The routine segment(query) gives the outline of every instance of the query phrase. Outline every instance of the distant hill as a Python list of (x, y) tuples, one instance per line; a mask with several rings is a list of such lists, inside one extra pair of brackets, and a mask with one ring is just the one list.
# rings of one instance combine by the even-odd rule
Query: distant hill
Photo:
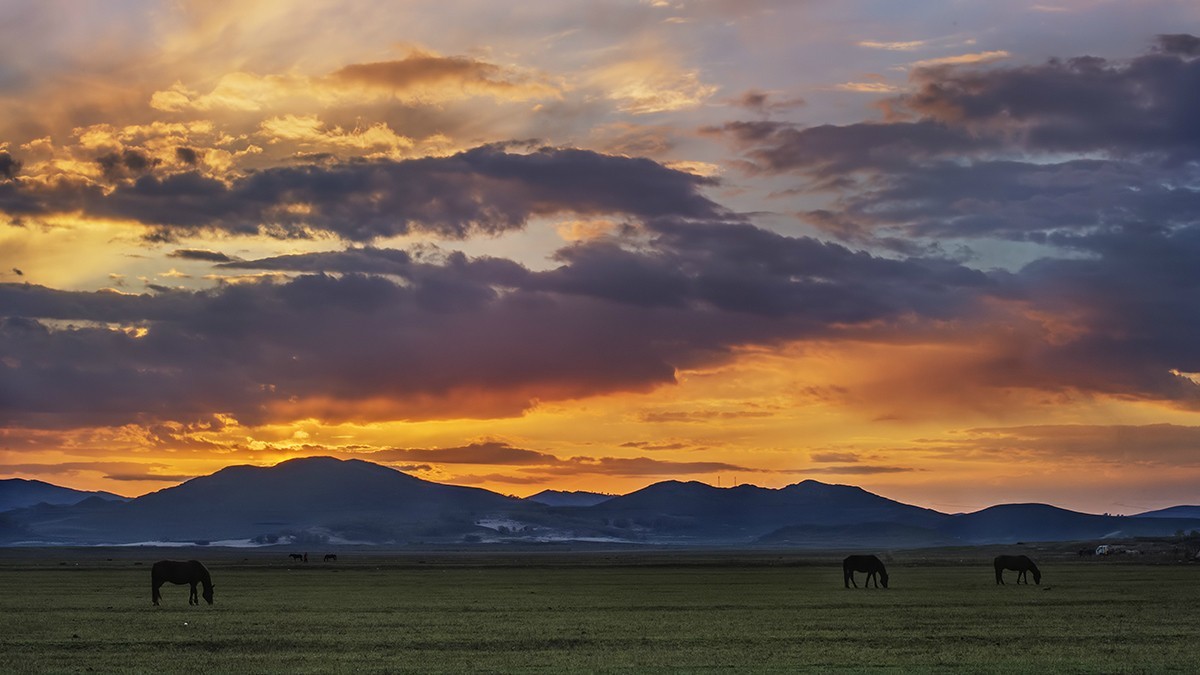
[(1021, 541), (1061, 541), (1143, 536), (1168, 536), (1180, 529), (1189, 530), (1200, 526), (1200, 520), (1093, 515), (1081, 513), (1043, 504), (1009, 504), (995, 506), (973, 513), (954, 516), (938, 528), (943, 533), (970, 543), (1015, 543)]
[(78, 503), (91, 497), (112, 501), (125, 501), (126, 498), (112, 493), (100, 491), (81, 491), (55, 485), (41, 481), (14, 478), (10, 479), (0, 479), (0, 512), (13, 509), (29, 507), (42, 503), (54, 505), (69, 505)]
[(612, 499), (614, 495), (583, 491), (563, 491), (547, 489), (525, 498), (526, 500), (557, 507), (563, 506), (568, 507), (589, 507)]
[(1136, 517), (1143, 518), (1177, 518), (1200, 519), (1200, 506), (1192, 505), (1181, 505), (1153, 511), (1137, 514)]
[(530, 508), (527, 503), (481, 489), (437, 484), (416, 478), (387, 467), (363, 461), (322, 457), (291, 460), (272, 467), (236, 466), (119, 504), (93, 505), (89, 508), (36, 507), (10, 513), (19, 524), (49, 541), (100, 543), (213, 540), (258, 538), (267, 542), (291, 537), (379, 542), (392, 542), (418, 538), (459, 538), (478, 529), (474, 520), (498, 513), (510, 514)]
[(649, 532), (662, 536), (726, 542), (752, 542), (772, 531), (791, 525), (813, 525), (832, 526), (878, 522), (933, 527), (949, 518), (947, 514), (894, 501), (853, 486), (835, 485), (807, 480), (800, 483), (777, 489), (745, 485), (729, 488), (719, 488), (697, 482), (666, 481), (607, 501), (588, 509), (590, 516), (604, 518), (605, 524), (625, 529), (632, 534)]

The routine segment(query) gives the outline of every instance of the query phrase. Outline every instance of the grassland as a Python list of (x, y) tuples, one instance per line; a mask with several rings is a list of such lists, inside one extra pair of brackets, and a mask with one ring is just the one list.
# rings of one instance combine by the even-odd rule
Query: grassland
[(338, 563), (287, 563), (284, 556), (201, 550), (188, 552), (209, 564), (216, 584), (216, 605), (188, 607), (186, 586), (165, 586), (163, 607), (150, 606), (149, 564), (172, 553), (128, 551), (118, 552), (5, 552), (0, 558), (0, 666), (4, 672), (235, 672), (650, 671), (661, 670), (969, 672), (1195, 672), (1200, 632), (1194, 605), (1200, 594), (1200, 567), (1065, 561), (1044, 564), (1042, 586), (995, 586), (985, 558), (941, 561), (931, 567), (899, 555), (891, 564), (892, 589), (843, 590), (836, 559), (779, 554), (467, 554), (395, 555), (343, 553)]

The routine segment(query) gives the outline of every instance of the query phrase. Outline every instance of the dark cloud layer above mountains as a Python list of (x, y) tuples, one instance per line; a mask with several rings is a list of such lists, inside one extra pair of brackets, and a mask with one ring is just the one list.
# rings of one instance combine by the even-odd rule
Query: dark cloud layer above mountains
[[(986, 325), (1003, 325), (1011, 337), (995, 341), (984, 360), (963, 369), (962, 378), (998, 388), (1072, 389), (1197, 406), (1197, 386), (1185, 373), (1200, 371), (1192, 346), (1200, 336), (1195, 310), (1197, 281), (1186, 265), (1200, 253), (1191, 239), (1112, 241), (1122, 257), (1046, 259), (1017, 273), (985, 273), (940, 259), (886, 259), (813, 239), (786, 237), (741, 223), (682, 223), (666, 221), (647, 225), (648, 241), (597, 240), (562, 249), (559, 268), (535, 272), (505, 259), (449, 255), (433, 260), (410, 252), (371, 248), (227, 263), (222, 266), (305, 272), (289, 281), (227, 285), (208, 291), (174, 291), (132, 296), (110, 292), (76, 293), (18, 284), (0, 285), (0, 303), (8, 315), (0, 329), (5, 420), (96, 422), (202, 419), (219, 410), (248, 423), (308, 417), (327, 419), (427, 419), (451, 415), (485, 417), (517, 414), (540, 400), (560, 400), (621, 391), (641, 391), (675, 382), (676, 370), (721, 363), (738, 347), (841, 338), (886, 342), (916, 340), (971, 343)], [(1046, 330), (1047, 317), (1060, 317), (1061, 327)]]
[[(535, 270), (506, 258), (357, 246), (338, 251), (239, 260), (205, 249), (178, 249), (174, 256), (217, 268), (285, 272), (293, 278), (139, 295), (73, 292), (20, 284), (0, 285), (0, 422), (54, 425), (202, 419), (222, 411), (248, 423), (285, 419), (417, 419), (516, 415), (541, 402), (653, 388), (674, 383), (678, 370), (723, 363), (739, 348), (836, 339), (971, 347), (981, 355), (952, 376), (994, 389), (1072, 390), (1200, 409), (1200, 355), (1200, 109), (1200, 62), (1190, 36), (1171, 35), (1143, 56), (1124, 61), (1078, 58), (1021, 67), (935, 67), (914, 73), (915, 93), (888, 101), (891, 117), (874, 122), (805, 128), (773, 121), (733, 122), (709, 131), (731, 138), (752, 171), (798, 178), (803, 189), (831, 199), (806, 217), (854, 246), (770, 231), (705, 196), (714, 181), (652, 162), (582, 150), (484, 146), (448, 157), (267, 168), (224, 182), (190, 171), (167, 175), (122, 154), (112, 167), (128, 174), (111, 189), (36, 185), (21, 178), (15, 158), (0, 164), (0, 206), (13, 215), (75, 210), (138, 220), (162, 237), (206, 231), (304, 236), (320, 233), (359, 243), (418, 230), (454, 240), (520, 228), (537, 215), (619, 215), (625, 227), (559, 249), (553, 269)], [(1010, 269), (980, 270), (949, 259), (915, 254), (921, 243), (998, 239), (1037, 244), (1042, 258)]]
[(40, 414), (105, 418), (114, 423), (139, 418), (194, 419), (219, 410), (249, 422), (294, 414), (328, 418), (428, 418), (451, 414), (481, 416), (516, 414), (536, 402), (620, 391), (642, 391), (674, 381), (676, 369), (724, 360), (734, 347), (832, 335), (868, 323), (949, 316), (991, 284), (983, 274), (941, 261), (883, 259), (812, 240), (785, 237), (742, 224), (661, 223), (651, 226), (652, 240), (638, 249), (600, 241), (564, 248), (559, 269), (535, 273), (507, 260), (452, 255), (435, 262), (415, 261), (409, 252), (369, 249), (224, 264), (314, 272), (287, 281), (229, 285), (208, 291), (175, 291), (133, 296), (109, 292), (77, 293), (19, 284), (0, 285), (0, 303), (8, 316), (0, 330), (4, 371), (3, 408), (9, 419), (35, 420)]
[[(160, 239), (209, 231), (294, 237), (325, 233), (352, 241), (365, 241), (412, 232), (427, 232), (454, 239), (522, 228), (531, 217), (564, 213), (589, 215), (618, 214), (644, 218), (666, 217), (715, 218), (727, 215), (726, 210), (700, 193), (713, 180), (667, 168), (651, 160), (613, 156), (577, 149), (541, 149), (520, 155), (499, 146), (484, 146), (448, 157), (350, 162), (330, 165), (282, 166), (263, 169), (227, 183), (192, 171), (163, 175), (147, 173), (107, 191), (96, 185), (11, 183), (0, 191), (0, 209), (19, 216), (79, 211), (86, 215), (130, 219), (149, 225)], [(145, 171), (151, 167), (143, 156), (128, 153), (106, 159), (105, 172)]]

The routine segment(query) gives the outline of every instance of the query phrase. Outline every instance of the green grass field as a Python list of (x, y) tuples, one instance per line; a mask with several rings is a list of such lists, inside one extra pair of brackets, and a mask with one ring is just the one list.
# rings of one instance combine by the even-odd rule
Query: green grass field
[(205, 559), (216, 583), (216, 605), (188, 607), (186, 586), (165, 585), (160, 609), (150, 603), (149, 564), (172, 553), (127, 551), (110, 560), (102, 553), (40, 551), (23, 555), (9, 551), (0, 560), (0, 668), (5, 672), (146, 672), (645, 671), (662, 670), (970, 672), (1196, 672), (1200, 636), (1194, 605), (1200, 596), (1200, 568), (1195, 566), (1063, 562), (1043, 564), (1042, 586), (995, 586), (987, 563), (918, 566), (901, 558), (890, 563), (892, 589), (843, 590), (840, 569), (832, 558), (817, 561), (799, 554), (635, 554), (386, 556), (343, 554), (339, 563), (288, 564), (281, 553), (242, 560), (242, 553), (201, 550), (172, 555)]

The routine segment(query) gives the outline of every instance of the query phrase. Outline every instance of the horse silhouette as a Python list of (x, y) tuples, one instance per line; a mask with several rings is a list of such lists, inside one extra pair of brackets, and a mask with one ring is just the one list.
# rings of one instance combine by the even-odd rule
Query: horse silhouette
[(292, 553), (294, 554), (289, 554), (289, 558), (295, 561), (302, 561), (304, 557), (302, 554)]
[(203, 596), (209, 605), (213, 604), (213, 593), (214, 585), (209, 572), (203, 564), (196, 560), (182, 561), (164, 560), (155, 563), (152, 567), (152, 602), (157, 607), (161, 598), (160, 587), (165, 583), (169, 582), (175, 584), (190, 584), (189, 605), (198, 605), (197, 584), (203, 584)]
[(332, 554), (325, 554), (324, 557), (323, 561), (326, 562), (333, 561), (337, 561), (337, 556), (338, 555), (330, 553)]
[(1003, 570), (1013, 570), (1018, 572), (1016, 583), (1020, 584), (1023, 578), (1028, 585), (1027, 572), (1032, 572), (1035, 584), (1040, 584), (1041, 574), (1037, 566), (1027, 555), (999, 555), (994, 560), (994, 565), (996, 584), (1003, 585)]
[(888, 588), (888, 574), (883, 563), (874, 555), (851, 555), (843, 560), (844, 583), (846, 588), (858, 587), (853, 576), (854, 572), (863, 572), (867, 574), (864, 588), (870, 587), (870, 583), (874, 578), (876, 589), (882, 583), (883, 588)]

